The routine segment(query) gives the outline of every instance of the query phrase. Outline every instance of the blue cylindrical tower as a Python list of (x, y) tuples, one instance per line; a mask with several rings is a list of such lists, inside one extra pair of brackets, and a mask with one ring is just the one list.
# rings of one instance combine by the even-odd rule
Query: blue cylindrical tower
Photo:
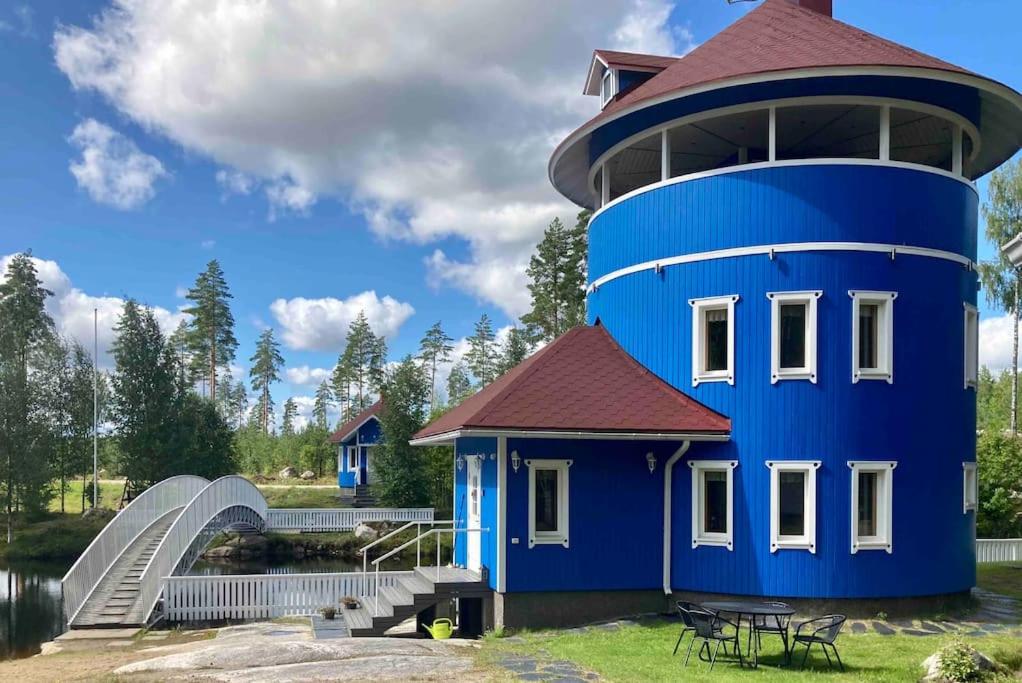
[(927, 596), (968, 590), (975, 580), (975, 387), (977, 368), (977, 192), (973, 181), (1016, 153), (1022, 139), (1022, 97), (1008, 87), (835, 21), (820, 0), (768, 0), (692, 53), (679, 59), (596, 51), (585, 92), (602, 95), (603, 111), (559, 145), (550, 163), (551, 180), (564, 195), (595, 212), (590, 222), (588, 312), (640, 363), (677, 388), (732, 419), (732, 437), (728, 443), (694, 445), (672, 481), (671, 584), (675, 590), (816, 598), (861, 598)]

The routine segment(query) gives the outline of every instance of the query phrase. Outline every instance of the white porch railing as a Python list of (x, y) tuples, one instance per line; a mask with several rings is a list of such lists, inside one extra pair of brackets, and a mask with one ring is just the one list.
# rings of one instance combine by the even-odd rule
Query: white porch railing
[[(340, 600), (347, 596), (360, 597), (375, 596), (378, 588), (395, 586), (400, 578), (413, 575), (408, 571), (374, 573), (366, 577), (359, 572), (311, 574), (191, 576), (165, 576), (164, 607), (166, 618), (171, 621), (238, 619), (264, 619), (284, 616), (313, 614), (321, 608), (330, 606), (339, 607)], [(371, 593), (359, 595), (365, 586)]]
[(316, 532), (339, 531), (351, 531), (361, 522), (432, 522), (434, 517), (434, 508), (359, 508), (307, 509), (268, 509), (267, 530)]
[(230, 475), (216, 480), (205, 487), (187, 504), (164, 537), (146, 566), (140, 579), (140, 598), (142, 610), (141, 619), (147, 621), (162, 591), (165, 577), (172, 575), (184, 555), (210, 522), (233, 508), (240, 510), (249, 509), (264, 522), (267, 514), (266, 500), (256, 486), (242, 476)]
[(1011, 562), (1022, 561), (1022, 538), (1016, 539), (976, 539), (976, 555), (977, 563)]
[(198, 476), (184, 475), (169, 478), (150, 487), (127, 505), (94, 539), (62, 579), (64, 611), (68, 622), (72, 622), (92, 592), (110, 567), (135, 538), (157, 520), (171, 510), (185, 506), (199, 491), (209, 484), (208, 480)]

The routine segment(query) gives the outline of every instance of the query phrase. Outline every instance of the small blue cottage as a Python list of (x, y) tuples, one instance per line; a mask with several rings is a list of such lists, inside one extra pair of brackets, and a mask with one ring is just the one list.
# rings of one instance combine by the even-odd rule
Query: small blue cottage
[(373, 452), (382, 434), (378, 415), (382, 407), (382, 401), (378, 401), (339, 427), (329, 438), (330, 443), (337, 445), (337, 461), (338, 483), (340, 488), (353, 490), (357, 487), (368, 487), (373, 483), (374, 471)]
[(594, 212), (589, 225), (588, 326), (568, 333), (420, 432), (412, 443), (453, 443), (456, 453), (454, 510), (460, 534), (455, 561), (486, 575), (494, 592), (494, 623), (517, 627), (562, 623), (666, 607), (665, 595), (710, 593), (813, 599), (931, 598), (966, 592), (975, 582), (977, 314), (977, 179), (1009, 159), (1022, 146), (1022, 95), (1005, 85), (836, 21), (829, 0), (764, 0), (756, 9), (682, 58), (596, 51), (583, 90), (599, 98), (601, 111), (557, 146), (549, 163), (549, 179), (565, 197)]

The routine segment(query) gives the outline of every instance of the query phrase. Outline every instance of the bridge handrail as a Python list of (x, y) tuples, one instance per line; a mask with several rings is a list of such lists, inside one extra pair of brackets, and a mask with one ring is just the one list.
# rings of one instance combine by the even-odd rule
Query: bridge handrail
[(199, 533), (220, 513), (232, 507), (248, 507), (258, 514), (262, 520), (266, 520), (268, 507), (265, 498), (255, 485), (243, 477), (235, 475), (228, 475), (211, 482), (195, 495), (187, 504), (161, 541), (145, 568), (140, 579), (140, 596), (143, 620), (147, 620), (158, 600), (163, 587), (164, 577), (172, 575), (177, 565)]
[(182, 507), (209, 483), (205, 478), (191, 475), (181, 475), (166, 479), (150, 487), (133, 500), (104, 527), (63, 577), (62, 584), (64, 611), (67, 621), (71, 623), (110, 567), (138, 535), (143, 532), (154, 522), (172, 509)]

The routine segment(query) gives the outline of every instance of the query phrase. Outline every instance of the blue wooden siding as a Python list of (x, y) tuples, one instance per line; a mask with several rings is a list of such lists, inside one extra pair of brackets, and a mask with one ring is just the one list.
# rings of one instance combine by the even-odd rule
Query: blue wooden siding
[(618, 92), (622, 93), (648, 80), (655, 75), (654, 73), (622, 70), (618, 70)]
[[(818, 252), (730, 258), (640, 272), (607, 283), (588, 299), (590, 322), (598, 318), (621, 345), (641, 363), (679, 389), (732, 418), (733, 434), (730, 444), (694, 444), (688, 458), (735, 459), (734, 550), (690, 546), (690, 470), (679, 462), (674, 488), (672, 585), (680, 589), (804, 597), (872, 597), (925, 595), (965, 590), (975, 583), (974, 513), (962, 513), (962, 462), (975, 460), (975, 392), (964, 388), (963, 302), (976, 304), (977, 276), (959, 264), (931, 258), (847, 252)], [(960, 183), (926, 174), (865, 167), (853, 169), (770, 169), (758, 181), (734, 183), (691, 183), (652, 191), (598, 217), (591, 229), (592, 278), (607, 269), (660, 256), (759, 243), (827, 240), (901, 242), (950, 250), (975, 258), (975, 193)], [(766, 460), (822, 460), (817, 483), (817, 553), (790, 549), (769, 553), (769, 473)], [(818, 306), (818, 382), (792, 381), (770, 384), (770, 307), (766, 292), (823, 290)], [(893, 555), (877, 550), (850, 554), (850, 460), (897, 460), (893, 478)], [(851, 380), (851, 290), (898, 291), (894, 306), (894, 382)], [(691, 384), (692, 314), (688, 299), (729, 294), (741, 296), (735, 307), (735, 387), (724, 383)], [(646, 209), (628, 207), (641, 200)]]
[(338, 485), (342, 488), (354, 488), (356, 481), (356, 468), (349, 468), (347, 457), (347, 447), (359, 444), (357, 460), (357, 469), (361, 469), (363, 482), (371, 484), (367, 475), (368, 459), (368, 447), (376, 445), (383, 436), (378, 419), (371, 419), (363, 425), (347, 440), (339, 444), (339, 450), (338, 454), (342, 459), (338, 474)]

